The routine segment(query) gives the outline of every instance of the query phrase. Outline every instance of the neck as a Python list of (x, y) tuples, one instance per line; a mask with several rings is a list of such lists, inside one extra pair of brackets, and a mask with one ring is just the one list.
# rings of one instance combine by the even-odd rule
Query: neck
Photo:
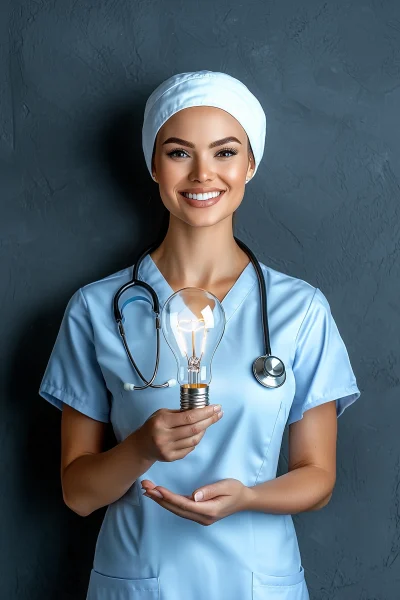
[(238, 245), (233, 236), (231, 216), (210, 227), (193, 227), (176, 218), (171, 214), (167, 233), (162, 243), (150, 256), (173, 289), (179, 289), (183, 287), (201, 287), (207, 290), (223, 281), (236, 280), (240, 274), (250, 261), (247, 255)]

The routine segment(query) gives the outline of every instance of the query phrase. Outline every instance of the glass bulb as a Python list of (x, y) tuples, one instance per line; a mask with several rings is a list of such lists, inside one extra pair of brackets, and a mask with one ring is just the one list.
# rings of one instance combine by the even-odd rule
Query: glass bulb
[(177, 379), (181, 387), (181, 410), (185, 410), (208, 405), (209, 401), (208, 393), (211, 380), (211, 363), (216, 349), (222, 337), (225, 327), (225, 314), (219, 299), (205, 289), (188, 287), (175, 292), (167, 299), (161, 312), (161, 325), (164, 336), (176, 359), (178, 368)]

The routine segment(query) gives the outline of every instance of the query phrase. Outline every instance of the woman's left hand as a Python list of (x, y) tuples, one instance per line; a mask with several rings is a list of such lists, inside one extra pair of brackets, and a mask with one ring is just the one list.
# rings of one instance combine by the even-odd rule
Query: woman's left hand
[[(141, 480), (142, 488), (146, 490), (145, 496), (149, 497), (161, 506), (181, 517), (192, 520), (202, 525), (208, 526), (225, 517), (234, 513), (247, 509), (249, 497), (252, 489), (246, 486), (236, 479), (228, 478), (202, 487), (194, 491), (192, 496), (187, 496), (176, 494), (161, 486), (155, 486), (149, 479)], [(194, 500), (194, 496), (200, 492), (203, 492), (203, 499)], [(163, 498), (159, 498), (154, 492), (155, 490), (162, 494)]]

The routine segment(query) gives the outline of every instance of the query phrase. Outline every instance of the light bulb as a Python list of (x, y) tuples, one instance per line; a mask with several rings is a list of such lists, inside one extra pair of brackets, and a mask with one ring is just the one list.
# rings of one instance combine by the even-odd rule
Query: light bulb
[(164, 336), (176, 359), (178, 371), (177, 378), (180, 385), (180, 405), (182, 411), (209, 405), (209, 385), (211, 381), (211, 363), (216, 349), (222, 337), (225, 327), (225, 314), (219, 299), (205, 289), (188, 287), (180, 290), (171, 295), (165, 303), (161, 312), (161, 325)]

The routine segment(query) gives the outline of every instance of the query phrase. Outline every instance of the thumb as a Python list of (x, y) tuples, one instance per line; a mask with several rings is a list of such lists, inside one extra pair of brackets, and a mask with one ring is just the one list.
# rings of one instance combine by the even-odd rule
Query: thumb
[(207, 488), (203, 489), (200, 489), (193, 492), (193, 498), (196, 502), (199, 501), (204, 501), (206, 498)]
[(219, 495), (222, 490), (218, 490), (220, 481), (217, 483), (199, 488), (193, 492), (193, 497), (195, 501), (204, 501), (209, 500)]
[(233, 491), (231, 483), (237, 483), (237, 481), (231, 478), (227, 478), (218, 481), (212, 484), (199, 488), (193, 492), (193, 497), (195, 501), (201, 501), (210, 500), (219, 496), (226, 495), (230, 495)]

